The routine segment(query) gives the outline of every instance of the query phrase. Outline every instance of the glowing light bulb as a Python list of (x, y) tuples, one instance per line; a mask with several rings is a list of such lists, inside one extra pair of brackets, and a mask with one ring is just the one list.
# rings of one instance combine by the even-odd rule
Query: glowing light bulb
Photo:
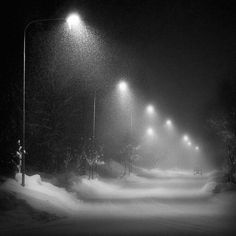
[(81, 20), (78, 14), (72, 13), (74, 14), (70, 14), (67, 18), (66, 21), (70, 29), (74, 26), (77, 26), (81, 24)]
[(125, 92), (127, 90), (128, 86), (126, 82), (125, 81), (121, 81), (118, 85), (120, 91)]
[(147, 130), (147, 134), (150, 136), (153, 136), (154, 135), (154, 131), (150, 126)]
[(172, 122), (169, 118), (166, 122), (166, 124), (169, 128), (170, 127), (172, 126)]
[(189, 141), (189, 137), (186, 135), (183, 136), (184, 141), (187, 141), (185, 142)]
[(151, 115), (152, 114), (154, 113), (154, 107), (152, 105), (148, 105), (146, 109), (147, 113)]

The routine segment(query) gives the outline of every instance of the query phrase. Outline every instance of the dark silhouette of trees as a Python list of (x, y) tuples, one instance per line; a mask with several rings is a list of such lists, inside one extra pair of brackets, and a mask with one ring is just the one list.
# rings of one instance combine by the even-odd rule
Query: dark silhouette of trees
[(16, 170), (15, 159), (14, 155), (17, 148), (17, 140), (21, 138), (20, 134), (22, 126), (21, 125), (21, 120), (20, 113), (21, 115), (20, 98), (21, 91), (17, 85), (13, 84), (10, 80), (8, 85), (2, 83), (2, 89), (0, 95), (0, 114), (1, 112), (0, 127), (1, 130), (0, 135), (0, 143), (1, 147), (0, 152), (0, 174), (7, 176), (14, 176)]
[(30, 34), (31, 30), (28, 34), (26, 52), (27, 56), (26, 65), (26, 148), (29, 157), (25, 167), (32, 167), (38, 170), (51, 172), (68, 170), (72, 161), (72, 157), (66, 148), (70, 146), (72, 151), (79, 147), (79, 138), (85, 134), (81, 128), (84, 120), (84, 110), (87, 104), (83, 102), (89, 99), (82, 92), (80, 74), (71, 69), (76, 68), (75, 63), (75, 56), (69, 43), (65, 38), (64, 34), (52, 32), (48, 33), (44, 27), (40, 31), (40, 24), (31, 28), (32, 32), (36, 26), (38, 33)]
[(89, 179), (92, 178), (93, 180), (95, 171), (97, 171), (97, 167), (102, 163), (103, 159), (103, 148), (102, 146), (97, 144), (95, 139), (93, 138), (89, 138), (86, 144), (85, 150), (84, 153), (87, 163), (88, 169), (88, 173)]
[(216, 133), (220, 138), (224, 145), (225, 149), (225, 153), (226, 161), (225, 161), (227, 172), (228, 182), (235, 182), (234, 176), (236, 169), (236, 81), (233, 79), (228, 79), (221, 82), (219, 88), (218, 100), (217, 107), (209, 120), (210, 125), (214, 129)]
[(127, 174), (131, 175), (129, 174), (132, 172), (133, 162), (141, 156), (138, 153), (137, 149), (134, 145), (130, 144), (127, 144), (123, 146), (120, 152), (120, 161), (124, 167), (124, 171), (123, 175), (124, 177)]

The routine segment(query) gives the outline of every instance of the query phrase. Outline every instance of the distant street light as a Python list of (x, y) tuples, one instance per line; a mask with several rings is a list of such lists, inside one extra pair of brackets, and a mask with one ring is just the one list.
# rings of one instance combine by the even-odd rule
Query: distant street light
[(190, 141), (186, 144), (189, 146), (193, 145), (192, 144)]
[(166, 119), (166, 123), (167, 127), (172, 127), (172, 122), (169, 118), (167, 121)]
[(147, 114), (152, 115), (154, 114), (154, 109), (153, 105), (148, 105), (146, 108), (146, 110)]
[(186, 135), (184, 135), (183, 138), (184, 141), (187, 142), (189, 141), (189, 137)]
[(26, 118), (26, 82), (25, 77), (26, 73), (26, 36), (27, 30), (32, 24), (44, 22), (57, 21), (66, 21), (70, 29), (71, 29), (73, 25), (77, 26), (82, 23), (78, 15), (74, 14), (71, 15), (70, 15), (66, 18), (55, 18), (43, 19), (39, 19), (31, 21), (26, 25), (24, 29), (23, 42), (23, 106), (22, 123), (23, 121), (22, 128), (22, 146), (23, 150), (22, 159), (22, 186), (25, 186), (25, 136)]
[(199, 151), (199, 147), (197, 145), (195, 148), (196, 151)]
[(150, 127), (149, 127), (146, 132), (148, 136), (153, 136), (154, 134), (154, 130)]
[[(128, 90), (128, 85), (126, 81), (123, 80), (119, 82), (118, 85), (118, 89), (124, 97), (124, 95), (130, 95), (129, 93), (131, 92), (129, 91)], [(129, 103), (130, 120), (130, 134), (132, 137), (133, 129), (133, 115), (132, 108), (130, 102), (131, 101), (127, 101), (127, 103)]]
[(128, 86), (126, 82), (124, 81), (120, 81), (118, 85), (120, 91), (122, 92), (126, 92), (128, 88)]

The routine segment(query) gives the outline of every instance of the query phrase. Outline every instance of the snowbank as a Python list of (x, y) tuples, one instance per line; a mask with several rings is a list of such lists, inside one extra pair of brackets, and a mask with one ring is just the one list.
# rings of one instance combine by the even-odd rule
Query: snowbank
[(193, 173), (193, 171), (187, 170), (177, 169), (177, 168), (165, 170), (157, 168), (151, 169), (147, 169), (141, 168), (136, 167), (135, 169), (135, 173), (137, 173), (137, 175), (148, 178), (185, 178), (187, 177), (192, 178), (196, 178), (199, 176), (194, 176)]
[[(228, 229), (228, 218), (234, 219), (235, 215), (235, 192), (227, 192), (220, 194), (212, 194), (217, 185), (214, 181), (216, 176), (220, 177), (220, 173), (212, 173), (202, 176), (195, 176), (190, 172), (169, 170), (165, 171), (157, 169), (150, 170), (140, 169), (143, 173), (150, 173), (157, 178), (144, 177), (133, 174), (116, 179), (110, 178), (109, 179), (97, 178), (89, 181), (87, 176), (73, 176), (68, 181), (71, 185), (69, 191), (42, 180), (40, 175), (26, 176), (26, 187), (21, 187), (21, 175), (17, 175), (15, 180), (9, 178), (0, 188), (0, 194), (2, 190), (9, 194), (13, 194), (18, 200), (21, 199), (38, 211), (36, 213), (31, 209), (27, 209), (21, 201), (17, 203), (17, 208), (10, 205), (11, 211), (5, 210), (4, 214), (0, 215), (2, 222), (0, 231), (4, 226), (9, 235), (27, 235), (27, 231), (20, 231), (19, 222), (23, 221), (22, 225), (33, 235), (37, 230), (37, 235), (69, 235), (71, 231), (75, 229), (71, 234), (76, 235), (83, 235), (83, 229), (90, 235), (96, 235), (99, 228), (102, 235), (112, 235), (108, 232), (120, 232), (120, 226), (124, 229), (127, 236), (134, 229), (136, 230), (134, 235), (138, 235), (139, 231), (138, 226), (145, 231), (154, 226), (156, 234), (169, 234), (169, 228), (174, 225), (181, 230), (189, 226), (189, 232), (185, 235), (191, 235), (201, 226), (201, 233), (210, 227), (213, 233), (208, 235), (214, 235), (222, 225), (222, 217), (226, 216), (223, 226)], [(171, 229), (171, 235), (183, 235), (181, 234), (176, 234), (176, 227)], [(117, 222), (117, 227), (113, 228), (114, 222)], [(120, 221), (121, 220), (126, 224), (121, 226)], [(143, 222), (147, 222), (145, 228), (143, 228)], [(6, 199), (6, 195), (2, 195), (2, 199)], [(214, 219), (219, 219), (216, 225)], [(35, 220), (32, 220), (32, 216), (36, 216)], [(133, 222), (136, 223), (132, 226), (129, 225)], [(15, 233), (11, 234), (12, 228)], [(130, 226), (130, 231), (126, 230)], [(34, 226), (36, 231), (32, 231)], [(52, 216), (58, 216), (53, 219)], [(110, 227), (110, 231), (106, 231)], [(37, 226), (38, 223), (42, 224)]]
[(203, 186), (202, 190), (206, 192), (217, 193), (229, 191), (236, 191), (236, 184), (231, 183), (227, 183), (226, 180), (225, 173), (221, 170), (216, 170), (209, 172), (207, 175), (207, 183)]
[(108, 162), (107, 162), (103, 165), (98, 167), (98, 172), (100, 176), (108, 178), (116, 178), (121, 176), (122, 174), (123, 176), (124, 170), (124, 166), (123, 166), (119, 163), (115, 161), (111, 160)]
[(107, 196), (108, 198), (114, 195), (120, 189), (119, 186), (111, 183), (105, 182), (101, 180), (97, 179), (89, 180), (86, 178), (78, 178), (78, 179), (77, 183), (74, 179), (74, 182), (72, 184), (71, 189), (76, 192), (77, 192), (79, 198), (86, 199), (99, 198)]
[(2, 190), (8, 191), (16, 194), (17, 198), (23, 199), (31, 206), (39, 210), (49, 212), (58, 215), (72, 214), (78, 210), (80, 201), (76, 197), (74, 193), (70, 193), (63, 188), (57, 187), (49, 183), (42, 181), (39, 175), (28, 176), (24, 176), (26, 177), (25, 181), (26, 183), (25, 187), (21, 186), (21, 174), (17, 174), (15, 179), (8, 179), (1, 187)]
[(202, 189), (203, 191), (208, 192), (217, 193), (229, 191), (236, 191), (236, 184), (230, 183), (221, 183), (213, 182), (210, 182), (206, 183)]
[(77, 193), (79, 198), (84, 199), (108, 199), (112, 200), (125, 199), (146, 199), (155, 198), (156, 200), (175, 199), (184, 199), (182, 200), (191, 199), (202, 198), (208, 196), (208, 192), (201, 191), (201, 188), (194, 181), (190, 182), (184, 182), (178, 179), (173, 178), (171, 181), (170, 179), (164, 180), (158, 180), (148, 179), (132, 174), (121, 179), (117, 180), (113, 180), (95, 179), (91, 180), (78, 178), (74, 180), (71, 186), (71, 190)]
[(214, 170), (208, 173), (207, 174), (208, 182), (213, 182), (224, 183), (226, 181), (224, 176), (225, 176), (224, 172), (221, 170)]
[[(110, 179), (97, 178), (90, 181), (87, 176), (73, 176), (67, 181), (70, 183), (69, 190), (55, 186), (51, 183), (43, 181), (39, 175), (26, 176), (26, 187), (21, 187), (21, 174), (16, 175), (16, 180), (9, 179), (0, 187), (4, 190), (15, 194), (19, 199), (23, 199), (31, 206), (36, 209), (60, 216), (78, 215), (78, 213), (92, 211), (93, 207), (88, 206), (88, 202), (95, 201), (103, 201), (116, 202), (135, 201), (152, 199), (156, 202), (174, 202), (183, 203), (187, 201), (194, 203), (198, 201), (206, 200), (211, 197), (213, 193), (225, 191), (236, 190), (235, 185), (216, 182), (221, 178), (221, 172), (213, 172), (203, 176), (194, 176), (191, 171), (169, 170), (161, 170), (159, 169), (147, 170), (139, 168), (143, 173), (147, 173), (157, 177), (155, 179), (134, 174), (122, 178)], [(109, 210), (109, 206), (105, 209)]]

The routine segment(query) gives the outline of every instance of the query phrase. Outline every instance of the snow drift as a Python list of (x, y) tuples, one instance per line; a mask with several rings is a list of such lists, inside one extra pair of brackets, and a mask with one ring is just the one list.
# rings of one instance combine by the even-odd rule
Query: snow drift
[(17, 174), (15, 179), (8, 179), (1, 187), (2, 190), (8, 191), (16, 194), (19, 199), (23, 199), (31, 206), (39, 210), (49, 212), (58, 215), (62, 215), (66, 213), (70, 214), (78, 210), (78, 205), (80, 201), (76, 197), (76, 195), (67, 191), (63, 188), (57, 187), (50, 183), (42, 181), (39, 175), (28, 176), (24, 176), (26, 177), (25, 181), (26, 183), (25, 187), (21, 186), (21, 174)]
[[(26, 187), (21, 187), (21, 175), (17, 174), (16, 179), (8, 179), (0, 188), (0, 193), (3, 191), (8, 194), (12, 194), (18, 199), (22, 199), (33, 208), (43, 213), (36, 214), (31, 210), (26, 214), (26, 208), (22, 208), (19, 212), (19, 207), (14, 210), (9, 211), (6, 209), (0, 220), (5, 220), (1, 225), (0, 229), (1, 233), (7, 232), (11, 235), (27, 234), (32, 235), (59, 235), (71, 234), (76, 235), (96, 235), (99, 231), (103, 236), (104, 234), (111, 235), (115, 232), (120, 232), (121, 224), (124, 232), (129, 236), (131, 231), (136, 235), (141, 232), (159, 234), (181, 235), (186, 231), (188, 235), (198, 232), (202, 235), (207, 229), (210, 235), (215, 235), (216, 232), (224, 232), (235, 225), (233, 221), (228, 221), (228, 219), (234, 219), (236, 210), (235, 207), (235, 193), (232, 191), (219, 194), (214, 194), (215, 185), (212, 183), (217, 183), (215, 176), (219, 174), (213, 173), (203, 176), (193, 176), (192, 172), (176, 171), (149, 170), (139, 169), (143, 176), (133, 174), (121, 178), (111, 179), (97, 178), (93, 180), (88, 180), (87, 177), (71, 176), (68, 180), (69, 185), (67, 189), (55, 186), (51, 183), (42, 180), (40, 175), (26, 176)], [(52, 215), (58, 216), (51, 223)], [(21, 222), (23, 229), (19, 229), (19, 222)], [(41, 218), (47, 220), (43, 222), (37, 219)], [(32, 220), (33, 215), (37, 216), (36, 220)], [(36, 224), (35, 229), (33, 228), (32, 224)], [(13, 197), (10, 201), (15, 201)], [(21, 201), (20, 206), (23, 205)]]

